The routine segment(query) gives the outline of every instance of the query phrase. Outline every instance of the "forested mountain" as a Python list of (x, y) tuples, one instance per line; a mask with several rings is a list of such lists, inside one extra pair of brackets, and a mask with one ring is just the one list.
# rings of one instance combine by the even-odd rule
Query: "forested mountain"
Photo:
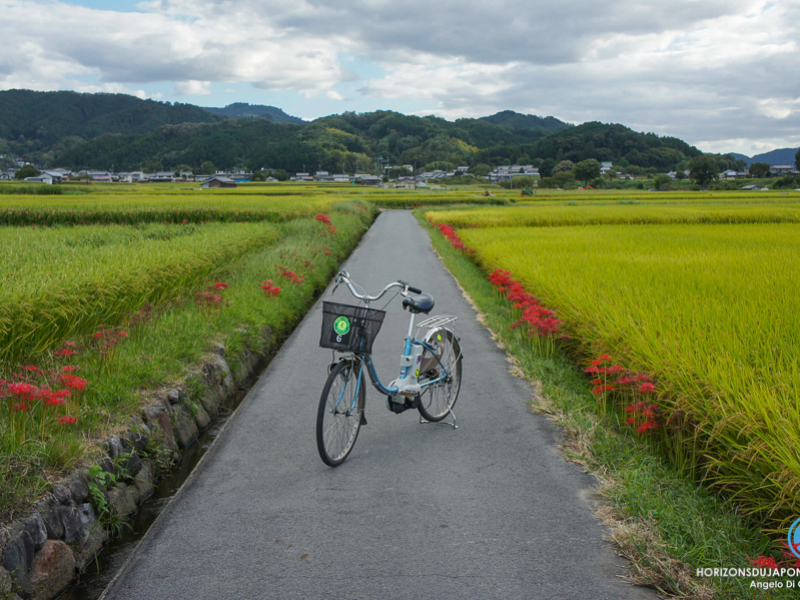
[(571, 125), (551, 116), (544, 118), (532, 115), (521, 114), (511, 110), (502, 111), (490, 116), (482, 117), (480, 119), (490, 123), (509, 127), (516, 129), (543, 129), (551, 133), (556, 133), (571, 126)]
[(754, 163), (760, 162), (772, 165), (777, 164), (794, 164), (796, 155), (800, 148), (782, 148), (759, 154), (749, 157), (745, 155), (735, 154), (736, 158), (742, 158), (749, 166)]
[(275, 122), (280, 122), (301, 124), (305, 122), (300, 118), (289, 115), (279, 108), (271, 106), (261, 105), (251, 105), (247, 103), (236, 102), (223, 108), (207, 107), (201, 107), (206, 111), (229, 118), (263, 118)]
[[(553, 117), (540, 117), (505, 111), (484, 118), (449, 121), (434, 116), (418, 117), (387, 111), (333, 115), (306, 123), (274, 107), (238, 103), (219, 109), (141, 99), (121, 94), (81, 94), (73, 92), (35, 92), (27, 90), (0, 91), (0, 152), (49, 166), (130, 170), (160, 163), (165, 168), (211, 162), (219, 169), (239, 167), (284, 169), (291, 172), (324, 170), (336, 172), (372, 171), (378, 157), (394, 165), (409, 164), (421, 168), (487, 167), (514, 163), (539, 165), (545, 173), (558, 161), (592, 158), (628, 167), (665, 171), (684, 166), (702, 152), (679, 139), (635, 132), (622, 125), (591, 122), (574, 127)], [(744, 164), (729, 155), (717, 161), (722, 169)]]
[(305, 125), (274, 123), (263, 119), (251, 120), (232, 119), (221, 123), (167, 126), (143, 135), (107, 135), (70, 149), (56, 158), (59, 165), (76, 168), (88, 165), (98, 168), (125, 170), (139, 168), (148, 163), (161, 163), (165, 169), (181, 165), (197, 165), (210, 160), (217, 168), (228, 169), (241, 166), (253, 169), (268, 167), (292, 172), (324, 170), (332, 172), (371, 171), (379, 155), (392, 164), (411, 164), (421, 168), (452, 168), (460, 165), (541, 164), (545, 166), (561, 160), (579, 161), (588, 158), (662, 171), (673, 169), (702, 152), (679, 139), (635, 132), (624, 126), (591, 123), (570, 127), (550, 136), (543, 129), (518, 129), (492, 124), (482, 119), (460, 119), (454, 122), (435, 117), (415, 117), (389, 111), (378, 111), (369, 113), (345, 113), (322, 118)]
[(147, 133), (164, 125), (191, 122), (220, 122), (224, 117), (212, 114), (195, 105), (144, 100), (126, 94), (86, 94), (69, 91), (45, 92), (13, 89), (0, 92), (0, 154), (10, 153), (43, 162), (67, 148), (104, 134), (116, 133), (135, 134)]

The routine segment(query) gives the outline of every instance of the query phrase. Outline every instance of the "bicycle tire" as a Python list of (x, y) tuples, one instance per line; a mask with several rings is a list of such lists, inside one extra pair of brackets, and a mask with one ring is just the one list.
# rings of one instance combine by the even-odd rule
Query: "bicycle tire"
[(461, 386), (462, 366), (462, 355), (459, 340), (451, 330), (443, 327), (431, 331), (426, 337), (429, 342), (436, 342), (439, 347), (439, 352), (435, 355), (426, 349), (423, 355), (423, 364), (433, 365), (427, 373), (421, 374), (420, 384), (427, 380), (437, 379), (440, 375), (442, 365), (450, 374), (448, 379), (440, 383), (428, 386), (420, 397), (418, 410), (424, 419), (431, 422), (437, 422), (443, 419), (450, 413), (458, 398)]
[(357, 380), (361, 364), (361, 360), (343, 360), (333, 367), (323, 388), (317, 413), (316, 432), (317, 447), (322, 461), (330, 467), (336, 467), (344, 461), (352, 450), (361, 426), (366, 394), (363, 375), (359, 386)]

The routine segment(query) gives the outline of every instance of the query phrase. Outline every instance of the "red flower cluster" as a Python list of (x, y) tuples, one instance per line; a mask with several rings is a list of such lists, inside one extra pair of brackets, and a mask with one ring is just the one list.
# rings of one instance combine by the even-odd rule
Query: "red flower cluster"
[[(617, 382), (618, 385), (638, 385), (641, 392), (646, 390), (641, 390), (641, 386), (645, 384), (655, 385), (651, 377), (643, 373), (639, 373), (637, 374), (633, 374), (627, 375), (618, 379)], [(654, 389), (650, 391), (656, 391)]]
[(475, 252), (474, 249), (466, 247), (464, 243), (455, 231), (453, 227), (447, 224), (436, 224), (434, 226), (442, 235), (448, 239), (453, 247), (463, 252), (471, 254)]
[(332, 253), (329, 249), (325, 248), (323, 251), (326, 256), (331, 256), (332, 254)]
[[(66, 400), (72, 396), (69, 387), (82, 390), (86, 388), (88, 381), (76, 378), (77, 382), (73, 382), (75, 387), (68, 384), (66, 388), (53, 391), (48, 387), (48, 382), (56, 379), (56, 372), (48, 371), (37, 368), (32, 369), (26, 367), (25, 370), (43, 381), (43, 385), (38, 386), (24, 379), (28, 376), (20, 373), (14, 375), (23, 381), (8, 382), (0, 379), (0, 399), (7, 399), (9, 408), (14, 412), (26, 412), (32, 408), (35, 402), (39, 402), (45, 406), (59, 406), (65, 404)], [(63, 375), (60, 378), (75, 376)]]
[(536, 331), (542, 337), (559, 332), (559, 327), (562, 322), (556, 316), (555, 312), (543, 307), (535, 296), (526, 292), (523, 285), (519, 282), (513, 279), (509, 271), (496, 270), (488, 278), (491, 283), (496, 286), (507, 299), (515, 303), (514, 308), (521, 309), (522, 314), (519, 320), (511, 324), (512, 329), (527, 323), (530, 332)]
[(779, 570), (780, 568), (775, 559), (771, 557), (760, 556), (756, 559), (748, 559), (752, 565), (761, 569)]
[[(607, 384), (601, 385), (603, 384), (594, 386), (592, 391), (593, 395), (598, 396), (602, 396), (604, 393), (614, 391), (614, 386)], [(598, 379), (594, 381), (599, 381)]]
[(212, 286), (217, 290), (221, 290), (226, 289), (229, 287), (227, 283), (221, 282), (217, 282)]
[(117, 345), (125, 341), (129, 337), (128, 332), (111, 328), (100, 327), (100, 330), (93, 334), (92, 338), (96, 340), (101, 354), (106, 355), (114, 352)]
[(657, 424), (656, 420), (659, 409), (658, 405), (641, 401), (628, 406), (623, 409), (631, 415), (627, 418), (627, 423), (635, 427), (638, 434), (644, 434), (649, 430), (657, 429)]
[(77, 376), (68, 374), (63, 374), (59, 376), (63, 385), (67, 387), (77, 391), (81, 391), (85, 390), (88, 383), (86, 379), (83, 379)]
[(304, 275), (296, 273), (289, 269), (278, 264), (277, 267), (283, 276), (289, 279), (293, 282), (301, 285), (304, 281)]
[(77, 420), (73, 417), (68, 415), (66, 416), (62, 416), (59, 420), (59, 424), (63, 425), (70, 424), (75, 424)]
[(281, 291), (281, 287), (274, 285), (272, 280), (264, 280), (261, 285), (262, 289), (267, 297), (275, 297), (279, 295)]
[(333, 225), (329, 216), (324, 214), (318, 214), (315, 218), (320, 222), (327, 226), (328, 232), (332, 234), (337, 234), (337, 228)]

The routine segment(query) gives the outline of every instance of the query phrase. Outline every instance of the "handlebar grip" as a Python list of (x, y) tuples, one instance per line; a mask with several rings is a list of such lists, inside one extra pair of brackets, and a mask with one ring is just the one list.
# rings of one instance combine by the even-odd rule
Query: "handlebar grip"
[(423, 291), (415, 287), (409, 286), (407, 286), (407, 289), (411, 292), (419, 294), (423, 293), (421, 292)]

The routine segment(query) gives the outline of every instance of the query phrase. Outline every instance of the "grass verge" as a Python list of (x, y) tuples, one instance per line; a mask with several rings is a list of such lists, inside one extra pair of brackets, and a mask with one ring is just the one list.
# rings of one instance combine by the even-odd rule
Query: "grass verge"
[(743, 520), (734, 506), (671, 469), (648, 445), (617, 423), (613, 414), (600, 420), (587, 378), (574, 361), (550, 345), (540, 344), (508, 326), (518, 318), (507, 300), (498, 293), (487, 277), (467, 256), (457, 251), (423, 219), (421, 210), (416, 213), (420, 222), (431, 234), (431, 240), (446, 266), (467, 293), (502, 346), (515, 360), (521, 374), (533, 383), (538, 391), (533, 407), (564, 427), (567, 439), (564, 449), (566, 459), (581, 463), (601, 481), (600, 492), (607, 501), (597, 516), (612, 528), (610, 537), (620, 553), (632, 561), (631, 582), (655, 587), (667, 595), (690, 598), (793, 598), (792, 590), (755, 591), (750, 584), (772, 579), (729, 577), (696, 578), (696, 570), (702, 568), (751, 568), (750, 559), (775, 553), (770, 539), (759, 531), (761, 524)]

